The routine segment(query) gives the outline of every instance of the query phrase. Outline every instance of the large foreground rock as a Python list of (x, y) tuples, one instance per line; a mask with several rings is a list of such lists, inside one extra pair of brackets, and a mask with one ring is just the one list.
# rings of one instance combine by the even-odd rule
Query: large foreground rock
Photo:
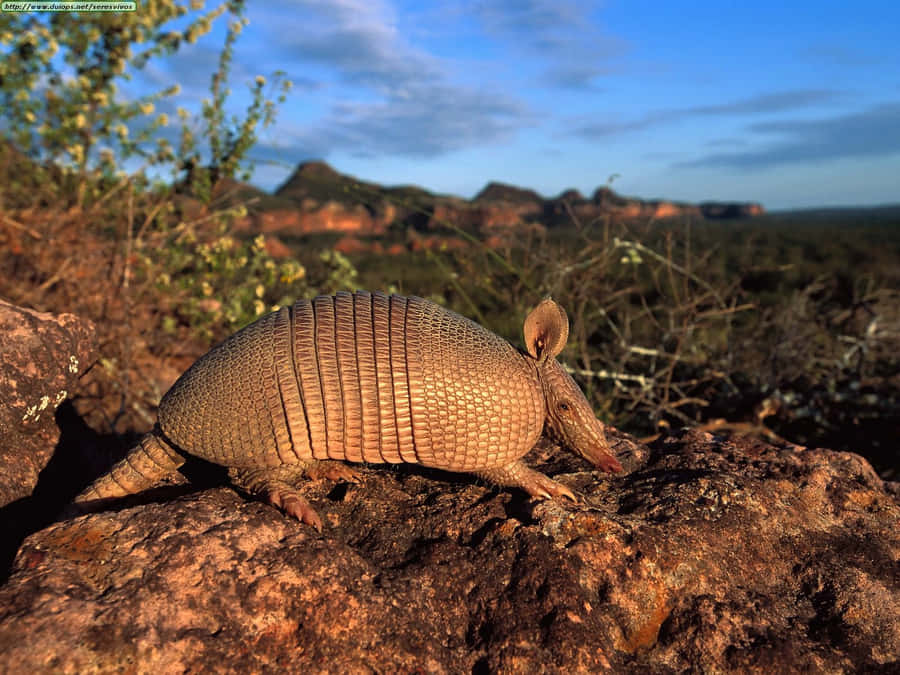
[(39, 474), (49, 462), (61, 432), (54, 420), (54, 410), (73, 391), (78, 377), (91, 363), (96, 353), (96, 336), (92, 323), (71, 314), (49, 314), (15, 306), (0, 299), (0, 507), (29, 496), (37, 483)]
[(307, 493), (327, 523), (321, 535), (261, 503), (249, 502), (227, 487), (191, 492), (172, 487), (107, 511), (53, 524), (27, 538), (19, 549), (10, 579), (0, 590), (0, 669), (15, 672), (520, 672), (798, 672), (896, 672), (900, 655), (900, 501), (896, 484), (883, 484), (865, 460), (853, 454), (721, 440), (705, 434), (685, 431), (648, 447), (630, 446), (624, 475), (609, 479), (588, 471), (581, 461), (555, 452), (530, 458), (586, 497), (584, 505), (530, 504), (522, 495), (426, 472), (364, 469), (362, 485), (308, 484)]

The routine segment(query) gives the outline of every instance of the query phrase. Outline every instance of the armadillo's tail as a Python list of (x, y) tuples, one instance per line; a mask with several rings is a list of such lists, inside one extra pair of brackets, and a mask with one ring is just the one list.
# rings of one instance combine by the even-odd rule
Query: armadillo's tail
[(109, 472), (101, 476), (74, 498), (74, 504), (81, 504), (125, 496), (143, 491), (155, 485), (163, 478), (172, 473), (185, 463), (185, 458), (162, 437), (155, 432), (151, 432), (143, 437), (138, 445), (131, 449), (125, 457), (114, 465)]

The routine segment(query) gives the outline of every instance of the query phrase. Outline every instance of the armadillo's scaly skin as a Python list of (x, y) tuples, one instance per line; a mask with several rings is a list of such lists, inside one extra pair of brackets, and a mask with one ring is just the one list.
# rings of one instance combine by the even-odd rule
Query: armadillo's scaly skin
[(535, 365), (508, 342), (467, 319), (421, 298), (357, 292), (306, 300), (262, 318), (226, 340), (195, 363), (161, 400), (158, 423), (165, 437), (186, 452), (229, 467), (250, 468), (307, 462), (311, 459), (334, 459), (380, 463), (412, 462), (453, 471), (473, 472), (505, 465), (525, 454), (538, 441), (546, 415), (544, 398)]

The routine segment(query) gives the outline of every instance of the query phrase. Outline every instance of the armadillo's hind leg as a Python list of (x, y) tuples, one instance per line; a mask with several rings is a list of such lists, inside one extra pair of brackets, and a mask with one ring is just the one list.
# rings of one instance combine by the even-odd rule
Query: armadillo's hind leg
[(493, 483), (503, 486), (521, 488), (533, 497), (541, 499), (550, 499), (560, 497), (564, 497), (573, 501), (578, 501), (570, 489), (545, 475), (526, 466), (523, 462), (517, 460), (507, 465), (483, 470), (475, 472), (481, 477)]
[(265, 498), (269, 503), (302, 522), (309, 524), (321, 533), (322, 523), (316, 511), (293, 485), (306, 473), (306, 465), (285, 465), (287, 466), (270, 467), (255, 469), (229, 469), (229, 476), (234, 484), (255, 495)]
[(163, 438), (152, 432), (143, 437), (138, 445), (131, 449), (126, 456), (112, 467), (110, 471), (96, 480), (73, 500), (76, 505), (122, 497), (140, 492), (156, 485), (163, 478), (173, 473), (185, 462), (185, 458)]

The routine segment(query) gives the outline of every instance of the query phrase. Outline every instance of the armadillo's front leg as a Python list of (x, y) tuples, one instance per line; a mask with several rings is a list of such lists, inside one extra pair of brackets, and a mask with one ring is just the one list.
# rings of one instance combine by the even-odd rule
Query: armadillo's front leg
[(544, 499), (560, 497), (565, 497), (573, 501), (577, 501), (574, 493), (565, 486), (553, 480), (547, 476), (526, 466), (523, 462), (517, 460), (505, 466), (478, 471), (477, 474), (489, 481), (502, 486), (518, 487), (524, 490), (533, 497)]
[(257, 469), (229, 469), (229, 476), (234, 484), (245, 489), (252, 494), (263, 497), (274, 506), (321, 532), (322, 524), (320, 517), (309, 503), (293, 485), (306, 473), (306, 465), (288, 465), (290, 466), (269, 467)]

